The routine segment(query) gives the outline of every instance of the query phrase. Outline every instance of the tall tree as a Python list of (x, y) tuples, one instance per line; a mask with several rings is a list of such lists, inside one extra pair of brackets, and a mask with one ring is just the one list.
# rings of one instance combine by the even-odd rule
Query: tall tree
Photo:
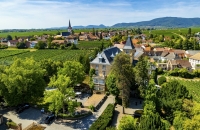
[(119, 54), (114, 58), (114, 61), (111, 68), (112, 73), (116, 76), (116, 82), (119, 90), (121, 90), (122, 100), (122, 105), (125, 107), (127, 107), (127, 105), (129, 98), (130, 87), (131, 87), (135, 84), (133, 83), (134, 81), (134, 75), (132, 66), (130, 62), (130, 58), (129, 55), (128, 55), (123, 52)]
[(148, 83), (149, 78), (148, 74), (149, 75), (148, 73), (149, 69), (148, 71), (149, 66), (148, 65), (148, 61), (147, 57), (141, 56), (139, 59), (139, 60), (134, 69), (135, 75), (135, 80), (139, 87), (140, 93), (141, 96), (144, 97), (144, 93), (146, 86)]
[(6, 39), (8, 40), (12, 40), (13, 39), (11, 35), (7, 35)]
[(95, 35), (95, 30), (93, 26), (93, 29), (92, 34)]
[(1, 94), (9, 105), (14, 106), (23, 103), (28, 103), (33, 102), (35, 101), (42, 96), (46, 85), (45, 86), (45, 82), (43, 78), (44, 74), (44, 70), (41, 68), (39, 63), (34, 61), (33, 59), (27, 59), (23, 60), (19, 59), (15, 59), (15, 60), (12, 65), (6, 67), (0, 75), (0, 88)]

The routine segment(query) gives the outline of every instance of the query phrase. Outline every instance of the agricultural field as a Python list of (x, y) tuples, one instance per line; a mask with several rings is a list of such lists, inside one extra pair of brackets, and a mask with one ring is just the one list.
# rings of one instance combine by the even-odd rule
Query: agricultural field
[(24, 53), (31, 52), (28, 50), (2, 50), (4, 49), (0, 50), (0, 59), (3, 58), (11, 56), (13, 56)]
[[(26, 53), (22, 53), (14, 56), (13, 55), (2, 58), (0, 58), (0, 64), (6, 64), (8, 65), (12, 63), (14, 59), (15, 58), (19, 58), (23, 59), (28, 58), (32, 58), (37, 61), (40, 61), (46, 59), (50, 59), (54, 61), (60, 61), (64, 62), (68, 60), (70, 60), (77, 61), (80, 55), (84, 55), (88, 54), (89, 56), (91, 55), (93, 51), (91, 50), (36, 50), (38, 51), (34, 51), (30, 52), (30, 51)], [(6, 50), (8, 51), (14, 51), (12, 50)], [(11, 53), (13, 52), (9, 52)]]
[(186, 87), (191, 95), (193, 96), (193, 99), (199, 103), (200, 103), (200, 80), (194, 81), (196, 80), (178, 80), (179, 82), (180, 83), (185, 86), (186, 86)]
[(100, 47), (103, 42), (104, 44), (104, 46), (108, 46), (110, 42), (110, 40), (106, 41), (108, 40), (103, 40), (105, 41), (78, 41), (77, 47), (80, 49), (93, 49), (97, 47)]
[[(150, 33), (160, 35), (170, 36), (169, 37), (176, 34), (173, 33), (182, 34), (187, 34), (188, 32), (188, 28), (177, 28), (175, 29), (160, 29), (148, 31), (143, 31), (144, 34), (149, 35)], [(193, 34), (194, 33), (200, 32), (200, 28), (191, 28)]]
[(14, 32), (0, 32), (0, 37), (7, 37), (7, 35), (11, 35), (14, 39), (15, 36), (19, 37), (21, 36), (25, 36), (40, 35), (49, 34), (50, 35), (54, 35), (59, 31), (60, 32), (65, 31), (67, 30), (48, 30), (42, 31), (44, 30), (38, 31), (40, 30), (34, 31), (28, 30), (25, 32), (16, 32), (18, 31)]

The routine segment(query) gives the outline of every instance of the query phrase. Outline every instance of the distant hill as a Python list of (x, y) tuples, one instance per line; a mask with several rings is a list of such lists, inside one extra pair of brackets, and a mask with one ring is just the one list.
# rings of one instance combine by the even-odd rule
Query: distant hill
[(172, 17), (164, 17), (160, 18), (157, 18), (149, 21), (145, 21), (133, 23), (118, 23), (112, 26), (112, 27), (116, 28), (115, 27), (119, 28), (117, 27), (143, 27), (147, 26), (152, 27), (185, 27), (200, 26), (200, 18), (188, 18)]
[(98, 25), (94, 25), (82, 26), (73, 26), (73, 28), (80, 28), (78, 29), (83, 28), (104, 28), (108, 27), (102, 24)]

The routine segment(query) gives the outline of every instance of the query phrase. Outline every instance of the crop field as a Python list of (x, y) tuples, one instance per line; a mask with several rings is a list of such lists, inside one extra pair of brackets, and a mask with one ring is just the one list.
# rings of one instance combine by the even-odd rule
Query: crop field
[[(39, 61), (46, 59), (50, 59), (54, 61), (61, 61), (66, 62), (64, 61), (70, 60), (77, 61), (79, 56), (81, 55), (85, 55), (88, 54), (88, 55), (92, 54), (92, 50), (38, 50), (36, 51), (24, 53), (19, 54), (14, 56), (13, 55), (2, 58), (0, 58), (0, 64), (8, 64), (8, 65), (12, 63), (15, 57), (16, 58), (22, 58), (20, 59), (31, 58), (31, 56), (34, 60)], [(14, 51), (12, 50), (6, 50), (9, 51)]]
[(192, 80), (178, 80), (179, 82), (180, 83), (185, 86), (187, 87), (185, 88), (187, 88), (189, 92), (192, 96), (194, 100), (200, 103), (200, 80), (196, 81)]
[(105, 41), (107, 40), (103, 41), (78, 41), (78, 43), (77, 47), (80, 49), (93, 49), (93, 48), (101, 46), (101, 45), (103, 42), (105, 47), (106, 46), (111, 42), (109, 41)]
[(7, 37), (7, 35), (11, 35), (14, 39), (15, 36), (20, 37), (21, 36), (25, 36), (40, 35), (49, 34), (50, 35), (54, 35), (59, 31), (60, 32), (65, 31), (67, 30), (46, 30), (44, 31), (33, 31), (19, 32), (0, 32), (0, 37)]
[[(183, 34), (181, 35), (187, 34), (188, 30), (188, 28), (177, 28), (175, 29), (160, 29), (148, 31), (144, 31), (143, 33), (147, 35), (151, 34), (149, 33), (160, 35), (170, 36), (174, 35), (176, 35), (172, 33)], [(200, 28), (191, 28), (193, 34), (194, 33), (200, 32)]]
[(31, 52), (28, 50), (0, 50), (0, 58), (5, 58), (6, 57), (13, 56), (24, 53)]

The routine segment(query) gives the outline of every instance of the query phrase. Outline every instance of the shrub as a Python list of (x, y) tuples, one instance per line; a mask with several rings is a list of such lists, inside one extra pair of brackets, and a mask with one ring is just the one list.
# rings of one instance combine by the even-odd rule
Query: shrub
[(108, 105), (99, 118), (93, 123), (89, 129), (90, 130), (105, 130), (107, 126), (109, 126), (112, 120), (112, 118), (114, 110), (114, 105), (112, 104), (108, 104)]
[(16, 128), (17, 126), (17, 124), (11, 120), (10, 120), (6, 123), (9, 128)]
[(95, 111), (95, 107), (92, 105), (90, 105), (89, 108), (91, 110), (94, 112)]
[(166, 77), (164, 76), (162, 76), (158, 78), (158, 85), (161, 85), (166, 82)]

